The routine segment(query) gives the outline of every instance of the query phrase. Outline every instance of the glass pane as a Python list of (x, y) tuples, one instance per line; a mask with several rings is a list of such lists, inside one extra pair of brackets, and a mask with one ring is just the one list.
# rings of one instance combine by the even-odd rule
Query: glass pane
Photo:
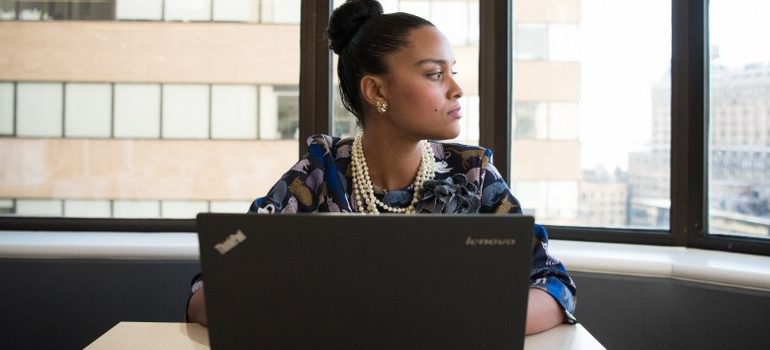
[(0, 0), (0, 20), (12, 20), (16, 19), (16, 8), (17, 0)]
[(0, 83), (0, 135), (12, 135), (14, 131), (14, 105), (15, 89), (13, 83)]
[(259, 0), (213, 0), (213, 21), (230, 21), (253, 22), (257, 22), (259, 19)]
[(115, 90), (114, 94), (115, 108), (114, 107), (115, 129), (114, 136), (118, 138), (159, 138), (160, 134), (160, 86), (156, 84), (115, 84), (114, 88)]
[(571, 0), (563, 1), (514, 0), (514, 54), (511, 180), (513, 193), (521, 200), (524, 211), (536, 215), (538, 223), (577, 226), (628, 227), (668, 229), (669, 192), (670, 114), (671, 0), (636, 1)]
[(241, 85), (214, 85), (212, 88), (212, 138), (229, 139), (255, 139), (257, 134), (257, 90), (255, 86)]
[[(457, 62), (454, 68), (459, 73), (454, 77), (463, 90), (464, 96), (459, 99), (463, 115), (461, 131), (457, 138), (447, 141), (478, 145), (479, 133), (478, 59), (479, 7), (479, 0), (463, 0), (459, 1), (437, 0), (394, 0), (382, 2), (385, 13), (397, 12), (407, 12), (424, 18), (432, 22), (451, 41)], [(333, 135), (343, 137), (355, 135), (358, 131), (355, 117), (344, 109), (338, 88), (338, 79), (336, 69), (337, 58), (335, 54), (333, 73), (334, 92), (333, 97)], [(334, 7), (340, 6), (344, 1), (334, 0)]]
[(31, 137), (62, 137), (62, 117), (63, 99), (62, 84), (54, 83), (18, 83), (17, 88), (17, 135)]
[[(246, 212), (253, 198), (264, 195), (298, 158), (296, 132), (299, 71), (300, 1), (271, 0), (272, 13), (292, 23), (258, 23), (263, 0), (208, 0), (89, 0), (85, 1), (26, 1), (0, 2), (1, 13), (14, 12), (24, 3), (26, 16), (36, 20), (22, 24), (31, 33), (67, 33), (67, 37), (83, 39), (64, 40), (53, 35), (2, 35), (2, 54), (12, 74), (0, 83), (0, 214), (11, 215), (82, 216), (132, 218), (192, 218), (200, 211)], [(109, 23), (107, 32), (95, 36), (94, 23), (83, 21), (40, 21), (43, 15), (75, 3), (82, 8), (97, 1), (114, 4), (115, 21)], [(49, 53), (54, 51), (69, 59), (65, 65)], [(110, 53), (109, 60), (98, 59), (106, 52)]]
[(97, 137), (106, 138), (111, 136), (112, 89), (109, 84), (88, 84), (70, 83), (65, 85), (66, 96), (65, 107), (65, 137)]
[(161, 20), (163, 12), (163, 0), (116, 0), (116, 18), (119, 20)]
[(709, 186), (708, 191), (709, 232), (713, 234), (723, 234), (756, 237), (770, 239), (770, 47), (746, 38), (763, 38), (770, 35), (770, 24), (765, 18), (770, 8), (770, 2), (759, 0), (711, 0), (709, 9), (710, 78)]
[(164, 15), (166, 21), (209, 21), (211, 18), (211, 0), (165, 0)]
[(169, 84), (163, 86), (163, 126), (162, 128), (163, 138), (192, 138), (203, 139), (208, 138), (209, 130), (209, 89), (208, 85), (193, 84)]

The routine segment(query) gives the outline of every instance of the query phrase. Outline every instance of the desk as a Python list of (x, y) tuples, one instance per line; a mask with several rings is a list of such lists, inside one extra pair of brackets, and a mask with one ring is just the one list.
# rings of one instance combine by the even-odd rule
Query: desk
[[(207, 329), (198, 324), (184, 323), (121, 322), (115, 326), (88, 346), (85, 350), (153, 349), (173, 349), (208, 350), (209, 346)], [(557, 349), (570, 350), (605, 349), (589, 332), (579, 324), (575, 325), (561, 325), (546, 332), (526, 337), (524, 349)]]

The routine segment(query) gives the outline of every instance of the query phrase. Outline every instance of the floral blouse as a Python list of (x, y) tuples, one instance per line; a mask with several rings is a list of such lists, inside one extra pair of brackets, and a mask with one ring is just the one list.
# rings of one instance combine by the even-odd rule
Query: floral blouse
[[(266, 196), (255, 199), (248, 211), (256, 213), (335, 212), (356, 212), (360, 211), (353, 195), (351, 156), (353, 138), (342, 139), (325, 135), (315, 135), (308, 139), (308, 153), (286, 173), (279, 180), (269, 191)], [(521, 207), (492, 163), (492, 152), (488, 149), (458, 144), (430, 142), (435, 156), (435, 179), (424, 183), (420, 191), (421, 199), (415, 206), (417, 213), (504, 213), (521, 214)], [(547, 253), (548, 238), (545, 228), (535, 224), (533, 251), (530, 276), (530, 287), (547, 291), (561, 306), (569, 323), (576, 322), (573, 316), (576, 300), (576, 287), (562, 263)], [(413, 190), (411, 186), (398, 190), (384, 190), (375, 186), (375, 196), (390, 207), (404, 207), (411, 203)]]

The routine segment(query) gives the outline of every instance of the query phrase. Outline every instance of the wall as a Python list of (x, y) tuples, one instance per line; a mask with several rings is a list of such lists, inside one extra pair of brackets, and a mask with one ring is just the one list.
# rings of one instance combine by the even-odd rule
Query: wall
[[(189, 280), (198, 270), (198, 261), (82, 260), (0, 259), (0, 340), (5, 348), (65, 349), (83, 348), (120, 321), (149, 321), (180, 322), (184, 320), (184, 310)], [(576, 317), (607, 349), (765, 349), (767, 331), (770, 327), (770, 293), (681, 281), (665, 278), (635, 277), (590, 273), (572, 272), (580, 291)]]

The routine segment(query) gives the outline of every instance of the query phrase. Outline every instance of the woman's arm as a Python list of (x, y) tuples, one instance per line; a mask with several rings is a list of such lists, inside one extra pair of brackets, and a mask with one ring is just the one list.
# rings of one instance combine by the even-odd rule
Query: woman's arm
[(197, 291), (193, 293), (188, 304), (187, 309), (187, 318), (188, 322), (194, 322), (199, 323), (204, 326), (207, 326), (207, 318), (205, 306), (204, 293), (204, 287), (200, 287)]
[(530, 288), (526, 320), (526, 334), (528, 335), (546, 331), (564, 322), (564, 312), (554, 298), (546, 292), (540, 289), (534, 288)]

